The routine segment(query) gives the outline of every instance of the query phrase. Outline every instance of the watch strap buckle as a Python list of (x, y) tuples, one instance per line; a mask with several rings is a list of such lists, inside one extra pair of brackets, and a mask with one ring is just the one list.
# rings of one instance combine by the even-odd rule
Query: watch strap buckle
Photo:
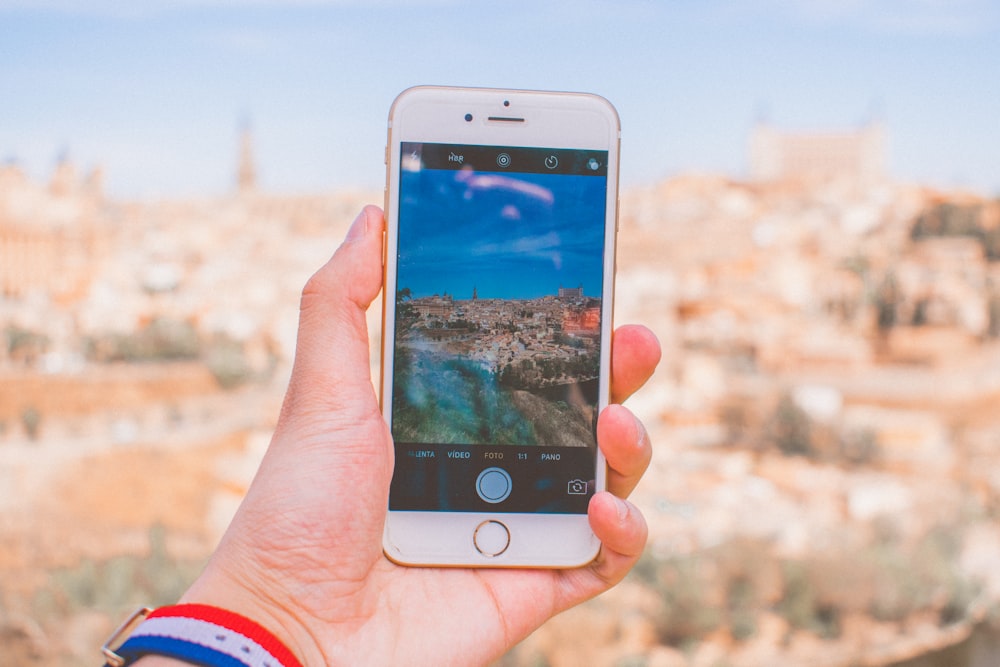
[(137, 625), (143, 621), (154, 610), (149, 607), (140, 607), (129, 616), (113, 633), (105, 642), (102, 646), (101, 650), (107, 664), (111, 667), (122, 667), (126, 664), (126, 660), (116, 652), (121, 646)]

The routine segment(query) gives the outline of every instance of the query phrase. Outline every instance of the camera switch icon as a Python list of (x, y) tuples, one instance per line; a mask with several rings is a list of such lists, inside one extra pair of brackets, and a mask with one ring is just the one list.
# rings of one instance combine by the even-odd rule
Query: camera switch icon
[(578, 479), (568, 481), (567, 494), (572, 495), (586, 495), (588, 486), (585, 481)]

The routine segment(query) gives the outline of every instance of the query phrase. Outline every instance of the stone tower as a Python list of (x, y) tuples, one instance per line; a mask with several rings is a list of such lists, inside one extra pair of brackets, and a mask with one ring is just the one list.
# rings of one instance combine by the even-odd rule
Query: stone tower
[(249, 193), (256, 191), (256, 171), (253, 158), (252, 135), (249, 121), (244, 121), (241, 126), (238, 164), (237, 181), (238, 191), (241, 193)]

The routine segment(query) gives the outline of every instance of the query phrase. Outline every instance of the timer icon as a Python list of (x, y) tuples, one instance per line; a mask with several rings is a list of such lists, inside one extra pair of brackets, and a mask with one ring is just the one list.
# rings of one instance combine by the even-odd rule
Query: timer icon
[(555, 155), (551, 155), (546, 157), (544, 161), (545, 167), (551, 170), (554, 169), (558, 166), (559, 162)]

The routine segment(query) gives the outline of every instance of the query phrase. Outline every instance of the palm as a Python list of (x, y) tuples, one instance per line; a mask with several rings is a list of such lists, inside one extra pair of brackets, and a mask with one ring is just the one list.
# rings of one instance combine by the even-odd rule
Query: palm
[[(511, 570), (468, 570), (400, 567), (382, 559), (376, 566), (359, 596), (368, 600), (368, 613), (361, 617), (354, 617), (328, 633), (324, 653), (330, 664), (415, 665), (469, 665), (484, 664), (497, 657), (561, 609), (599, 591), (598, 581), (577, 571)], [(344, 651), (345, 628), (352, 632), (350, 646), (357, 647), (354, 655)]]
[(376, 620), (374, 627), (394, 627), (398, 641), (385, 643), (386, 653), (383, 659), (373, 660), (370, 664), (388, 664), (467, 665), (482, 664), (496, 657), (554, 613), (554, 593), (558, 575), (552, 572), (535, 571), (455, 570), (403, 568), (384, 561), (372, 584), (381, 587), (386, 604), (382, 608), (388, 617)]

